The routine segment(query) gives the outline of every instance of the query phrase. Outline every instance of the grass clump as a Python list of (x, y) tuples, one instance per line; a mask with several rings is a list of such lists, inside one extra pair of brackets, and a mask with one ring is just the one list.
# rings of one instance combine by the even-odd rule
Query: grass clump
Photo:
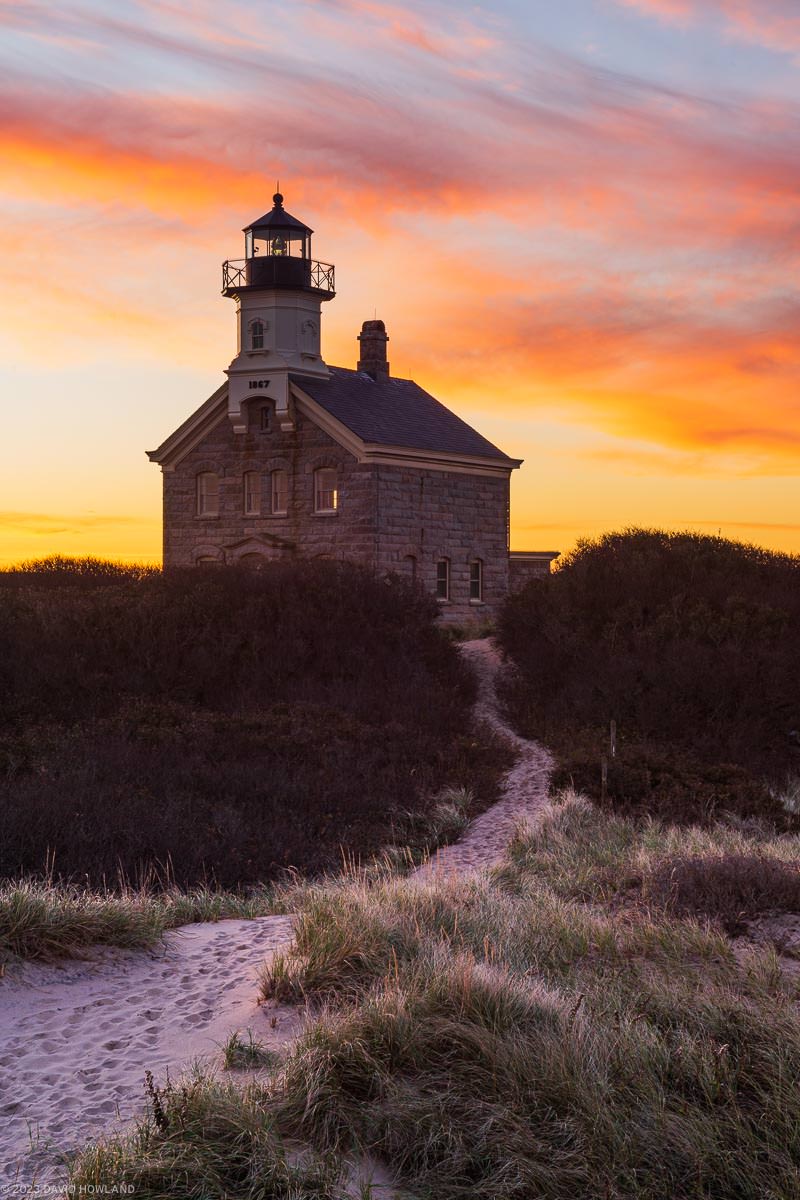
[(140, 1200), (159, 1200), (179, 1196), (194, 1200), (292, 1200), (342, 1200), (341, 1167), (332, 1159), (309, 1152), (293, 1157), (278, 1132), (262, 1088), (254, 1083), (243, 1088), (200, 1077), (158, 1088), (147, 1073), (148, 1110), (131, 1137), (99, 1143), (85, 1151), (70, 1173), (70, 1184), (75, 1190), (126, 1186)]
[(248, 1030), (245, 1038), (237, 1031), (233, 1031), (222, 1047), (222, 1052), (224, 1067), (228, 1070), (249, 1070), (272, 1066), (278, 1061), (278, 1055), (266, 1046), (258, 1039), (254, 1037), (252, 1030)]
[(157, 943), (167, 929), (200, 921), (215, 921), (228, 918), (247, 919), (280, 911), (282, 905), (265, 889), (247, 894), (227, 893), (201, 887), (186, 891), (171, 886), (154, 891), (145, 886), (137, 889), (125, 884), (106, 891), (50, 881), (24, 880), (0, 883), (0, 964), (16, 959), (50, 961), (60, 958), (81, 958), (95, 946), (113, 946), (126, 949), (146, 948)]
[(800, 768), (800, 558), (699, 534), (632, 529), (580, 543), (551, 576), (533, 582), (507, 599), (498, 623), (499, 642), (516, 667), (505, 694), (514, 722), (526, 735), (537, 737), (555, 750), (560, 763), (553, 786), (573, 785), (598, 800), (602, 796), (600, 758), (609, 754), (609, 723), (617, 724), (617, 755), (609, 763), (607, 803), (617, 811), (654, 814), (687, 824), (712, 823), (722, 812), (765, 816), (781, 828), (795, 828), (800, 817), (776, 795), (776, 785)]

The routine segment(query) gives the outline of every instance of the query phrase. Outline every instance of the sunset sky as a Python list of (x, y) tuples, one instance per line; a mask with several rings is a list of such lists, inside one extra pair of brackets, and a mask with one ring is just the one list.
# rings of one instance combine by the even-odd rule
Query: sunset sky
[(567, 550), (580, 537), (631, 524), (700, 529), (800, 552), (800, 3), (796, 0), (495, 0), (490, 4), (364, 0), (88, 0), (84, 3), (0, 0), (0, 236), (4, 281), (1, 297), (0, 563), (56, 552), (154, 560), (160, 556), (160, 472), (144, 456), (217, 387), (235, 350), (234, 304), (220, 295), (220, 262), (243, 255), (242, 227), (270, 207), (277, 178), (288, 210), (315, 228), (314, 256), (336, 264), (338, 295), (324, 310), (323, 353), (328, 363), (355, 366), (359, 324), (375, 312), (388, 324), (392, 373), (414, 378), (524, 465), (512, 484), (512, 547)]

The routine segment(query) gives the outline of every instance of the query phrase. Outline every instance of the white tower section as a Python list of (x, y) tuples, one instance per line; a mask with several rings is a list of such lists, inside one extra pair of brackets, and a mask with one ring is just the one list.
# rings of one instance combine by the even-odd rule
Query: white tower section
[(237, 353), (226, 372), (229, 381), (228, 414), (235, 432), (247, 432), (246, 402), (255, 397), (272, 401), (278, 426), (286, 431), (295, 428), (289, 389), (289, 374), (327, 378), (329, 371), (321, 355), (321, 303), (334, 297), (334, 267), (311, 259), (311, 236), (313, 231), (283, 210), (283, 196), (275, 194), (273, 210), (245, 229), (246, 258), (223, 263), (223, 293), (237, 301)]

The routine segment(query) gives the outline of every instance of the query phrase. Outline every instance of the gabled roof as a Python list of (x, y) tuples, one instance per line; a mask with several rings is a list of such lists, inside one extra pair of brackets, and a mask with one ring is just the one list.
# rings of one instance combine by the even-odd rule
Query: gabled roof
[(290, 376), (292, 382), (365, 443), (495, 460), (510, 467), (519, 465), (519, 461), (510, 458), (413, 381), (390, 377), (375, 380), (367, 373), (331, 366), (329, 379)]
[[(413, 381), (393, 378), (374, 380), (366, 373), (332, 366), (328, 379), (292, 373), (290, 379), (294, 396), (316, 422), (360, 461), (408, 462), (437, 469), (450, 469), (496, 475), (508, 472), (521, 464), (521, 460), (510, 458)], [(228, 390), (227, 381), (155, 450), (147, 452), (149, 458), (170, 472), (216, 424), (227, 418)]]

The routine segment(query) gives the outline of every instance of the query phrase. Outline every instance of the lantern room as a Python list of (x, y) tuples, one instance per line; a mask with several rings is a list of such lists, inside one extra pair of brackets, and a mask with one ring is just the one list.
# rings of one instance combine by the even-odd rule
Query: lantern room
[(245, 260), (230, 260), (223, 264), (223, 293), (231, 297), (246, 288), (270, 288), (311, 291), (324, 300), (333, 298), (334, 293), (334, 269), (332, 265), (317, 262), (311, 258), (311, 238), (313, 231), (283, 208), (283, 196), (278, 192), (273, 196), (274, 208), (245, 228)]
[(245, 229), (245, 251), (247, 260), (259, 256), (290, 257), (310, 259), (311, 240), (312, 230), (304, 224), (286, 212), (283, 207), (283, 197), (279, 192), (273, 196), (274, 205), (273, 209)]

